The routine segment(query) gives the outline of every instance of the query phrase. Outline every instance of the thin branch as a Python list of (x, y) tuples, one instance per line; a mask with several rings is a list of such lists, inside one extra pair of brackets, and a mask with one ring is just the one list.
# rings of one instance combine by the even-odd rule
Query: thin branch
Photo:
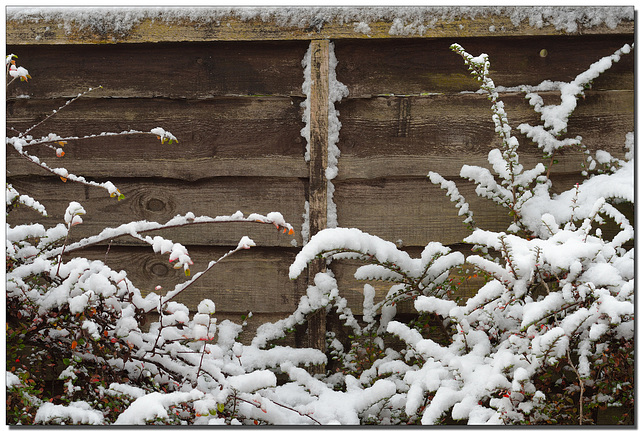
[[(94, 88), (89, 88), (89, 89), (66, 102), (65, 104), (61, 106), (56, 110), (55, 110), (49, 115), (39, 122), (32, 126), (24, 132), (20, 133), (20, 137), (21, 136), (25, 135), (34, 129), (48, 120), (70, 104), (86, 94), (94, 90)], [(102, 86), (99, 86), (98, 89), (102, 89)]]
[(22, 147), (27, 147), (46, 144), (55, 143), (61, 141), (75, 141), (98, 138), (103, 137), (109, 137), (129, 135), (149, 135), (158, 136), (158, 135), (149, 131), (148, 132), (136, 130), (128, 130), (130, 131), (114, 132), (103, 132), (99, 134), (95, 134), (78, 137), (73, 136), (71, 137), (64, 137), (52, 139), (47, 137), (43, 137), (42, 139), (35, 139), (23, 144), (22, 143)]
[[(197, 387), (198, 382), (198, 378), (199, 378), (202, 367), (204, 357), (207, 350), (207, 344), (205, 340), (203, 347), (198, 368), (196, 373), (195, 382), (194, 382)], [(211, 320), (210, 317), (208, 322), (207, 329), (207, 338), (209, 333), (211, 325)]]
[[(115, 188), (112, 183), (108, 182), (104, 183), (99, 183), (92, 181), (87, 181), (84, 177), (69, 173), (64, 168), (53, 168), (49, 167), (46, 163), (40, 161), (37, 157), (29, 155), (28, 153), (19, 150), (14, 147), (20, 156), (24, 158), (28, 161), (51, 173), (64, 179), (65, 182), (68, 181), (74, 182), (96, 187), (102, 188), (108, 191), (108, 192), (112, 192), (112, 188)], [(67, 175), (61, 175), (61, 173), (56, 171), (60, 169), (64, 169), (64, 173)]]
[(583, 399), (585, 387), (583, 381), (571, 359), (570, 352), (566, 354), (568, 362), (572, 369), (575, 373), (578, 379), (580, 387), (579, 410), (579, 425), (583, 425), (583, 404), (584, 400)]
[(298, 411), (293, 408), (280, 403), (269, 399), (271, 402), (281, 407), (292, 411), (299, 414), (301, 416), (307, 417), (319, 425), (323, 424), (308, 414), (305, 414)]
[(522, 331), (526, 331), (529, 327), (538, 323), (539, 322), (551, 317), (556, 317), (557, 313), (564, 311), (565, 311), (570, 308), (577, 305), (581, 305), (578, 303), (571, 303), (566, 305), (555, 311), (553, 311), (540, 318), (536, 320), (531, 322), (523, 328), (522, 327)]
[[(270, 402), (283, 408), (293, 411), (301, 416), (306, 417), (310, 419), (319, 425), (323, 424), (308, 414), (302, 413), (297, 410), (293, 408), (267, 398)], [(232, 395), (235, 400), (241, 401), (249, 404), (259, 409), (261, 409), (260, 405), (251, 401), (244, 399), (235, 395)]]
[[(197, 217), (191, 221), (185, 220), (183, 223), (175, 220), (185, 217), (177, 216), (163, 224), (145, 221), (127, 223), (115, 228), (109, 228), (105, 229), (99, 234), (85, 238), (65, 248), (67, 252), (77, 251), (99, 243), (105, 241), (128, 235), (134, 237), (138, 234), (190, 225), (226, 223), (259, 223), (264, 224), (273, 222), (256, 219), (250, 219), (246, 218), (238, 219), (230, 219), (225, 217), (215, 218), (204, 216)], [(59, 253), (60, 248), (56, 248), (48, 252), (44, 257), (51, 257)], [(277, 226), (290, 229), (288, 223), (287, 226)], [(140, 229), (135, 227), (140, 225)]]
[[(243, 250), (243, 248), (237, 248), (226, 253), (217, 260), (210, 261), (206, 269), (196, 274), (189, 280), (183, 283), (176, 285), (174, 289), (166, 295), (164, 296), (165, 302), (172, 300), (176, 297), (183, 292), (196, 281), (203, 276), (214, 266), (222, 260), (240, 250)], [(142, 311), (146, 314), (154, 310), (154, 308), (150, 308), (149, 310)]]

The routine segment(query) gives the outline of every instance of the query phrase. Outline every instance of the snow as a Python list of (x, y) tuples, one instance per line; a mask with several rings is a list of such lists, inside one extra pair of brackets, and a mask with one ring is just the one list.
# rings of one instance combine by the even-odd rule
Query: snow
[[(338, 62), (336, 57), (334, 43), (329, 43), (329, 74), (328, 81), (329, 85), (328, 108), (328, 150), (327, 165), (325, 175), (327, 179), (327, 226), (330, 228), (338, 226), (337, 217), (337, 208), (333, 198), (335, 187), (331, 181), (338, 175), (338, 159), (340, 155), (340, 151), (337, 145), (341, 124), (339, 120), (339, 112), (334, 105), (349, 94), (347, 87), (336, 79), (336, 69)], [(311, 54), (312, 46), (311, 44), (302, 61), (302, 65), (304, 69), (304, 80), (301, 91), (308, 97), (300, 104), (303, 109), (303, 121), (305, 125), (301, 130), (301, 134), (306, 141), (305, 161), (310, 161), (310, 102), (309, 98), (311, 94)], [(303, 232), (303, 240), (305, 245), (308, 238), (308, 214), (307, 203), (305, 209)]]
[(20, 378), (14, 374), (8, 371), (6, 371), (6, 384), (7, 388), (12, 388), (12, 387), (20, 385)]
[[(393, 22), (389, 33), (393, 35), (422, 35), (428, 29), (436, 28), (438, 24), (460, 19), (473, 19), (498, 15), (508, 17), (515, 26), (526, 24), (536, 28), (552, 27), (559, 31), (575, 33), (582, 27), (588, 28), (601, 25), (614, 29), (623, 21), (634, 21), (634, 8), (630, 6), (597, 7), (571, 6), (554, 7), (544, 6), (525, 7), (513, 6), (489, 6), (471, 7), (467, 6), (395, 7), (370, 7), (74, 7), (7, 7), (7, 19), (18, 21), (59, 21), (65, 30), (70, 31), (72, 25), (98, 33), (112, 33), (122, 36), (146, 19), (172, 24), (186, 21), (202, 25), (215, 24), (229, 18), (245, 21), (252, 20), (271, 22), (283, 27), (322, 29), (324, 23), (349, 24), (355, 33), (367, 34), (368, 24), (379, 21)], [(500, 30), (493, 25), (493, 32)]]
[(140, 398), (145, 395), (145, 391), (142, 389), (137, 387), (119, 383), (111, 383), (109, 387), (109, 391), (113, 393), (117, 393), (124, 394), (134, 399)]
[(145, 425), (146, 421), (150, 421), (156, 418), (164, 418), (168, 417), (167, 409), (171, 406), (180, 403), (199, 399), (203, 396), (202, 392), (194, 389), (188, 393), (179, 392), (165, 393), (152, 393), (144, 395), (138, 398), (122, 413), (118, 417), (113, 425)]
[(398, 250), (396, 245), (393, 243), (363, 232), (355, 228), (335, 228), (331, 229), (326, 229), (316, 234), (300, 252), (290, 267), (289, 278), (297, 278), (306, 267), (307, 263), (315, 259), (317, 255), (326, 250), (339, 250), (343, 251), (352, 250), (358, 250), (366, 254), (372, 254), (379, 262), (389, 261), (397, 264), (401, 266), (415, 266), (414, 262), (421, 262), (420, 259), (412, 260), (409, 255), (405, 252)]
[(244, 375), (232, 376), (227, 379), (228, 384), (236, 390), (243, 392), (253, 392), (263, 388), (276, 386), (276, 376), (270, 370), (258, 370)]
[(102, 425), (104, 420), (103, 414), (99, 411), (94, 410), (90, 408), (89, 404), (83, 401), (73, 401), (68, 406), (58, 405), (48, 402), (39, 407), (34, 420), (35, 423), (46, 423), (52, 421), (59, 424), (71, 423), (72, 424)]
[(336, 57), (334, 43), (329, 43), (329, 67), (328, 130), (328, 155), (327, 166), (325, 175), (327, 179), (327, 228), (334, 228), (338, 226), (337, 212), (337, 208), (333, 198), (335, 187), (332, 181), (338, 175), (338, 159), (340, 155), (340, 151), (337, 145), (341, 124), (338, 118), (340, 113), (335, 107), (335, 103), (340, 102), (343, 97), (347, 97), (349, 92), (346, 86), (337, 80), (336, 73), (336, 69), (338, 62)]
[[(550, 155), (556, 150), (565, 146), (580, 145), (581, 137), (558, 139), (566, 130), (569, 118), (577, 106), (577, 97), (583, 95), (584, 89), (588, 84), (611, 67), (614, 63), (619, 61), (622, 55), (630, 53), (631, 46), (626, 44), (610, 56), (604, 57), (594, 63), (585, 71), (576, 76), (574, 80), (568, 83), (560, 83), (559, 87), (561, 94), (561, 103), (557, 105), (544, 106), (544, 102), (541, 96), (536, 93), (530, 92), (526, 96), (536, 112), (540, 113), (543, 125), (532, 126), (528, 124), (522, 124), (518, 127), (521, 132), (534, 140), (543, 151)], [(605, 157), (601, 150), (598, 155), (601, 160)]]
[(198, 313), (211, 315), (215, 313), (215, 304), (212, 300), (208, 299), (203, 299), (199, 304), (197, 309)]

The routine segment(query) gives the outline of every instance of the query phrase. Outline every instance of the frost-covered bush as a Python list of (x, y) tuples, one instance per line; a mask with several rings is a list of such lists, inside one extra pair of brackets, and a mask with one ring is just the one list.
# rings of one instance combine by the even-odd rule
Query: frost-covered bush
[[(490, 76), (487, 55), (471, 56), (460, 45), (453, 45), (487, 94), (492, 118), (503, 145), (488, 154), (491, 169), (464, 165), (459, 175), (477, 183), (476, 193), (508, 209), (513, 221), (505, 233), (488, 231), (475, 224), (474, 213), (453, 182), (433, 172), (428, 177), (446, 191), (472, 233), (464, 240), (475, 247), (469, 257), (434, 242), (427, 244), (419, 257), (412, 257), (392, 243), (359, 230), (336, 227), (319, 232), (308, 241), (289, 268), (290, 278), (298, 277), (312, 259), (359, 259), (363, 264), (354, 274), (359, 281), (386, 280), (393, 285), (382, 299), (368, 282), (363, 284), (363, 316), (355, 316), (330, 269), (315, 275), (293, 314), (277, 322), (262, 324), (249, 344), (237, 341), (244, 325), (215, 319), (215, 303), (204, 298), (195, 311), (178, 302), (176, 297), (223, 258), (254, 244), (243, 237), (237, 247), (165, 294), (160, 290), (143, 296), (122, 271), (113, 271), (104, 262), (80, 257), (83, 248), (125, 234), (145, 242), (188, 274), (192, 262), (185, 247), (148, 231), (202, 223), (261, 222), (292, 231), (280, 214), (211, 217), (180, 214), (165, 224), (138, 221), (107, 229), (95, 236), (69, 243), (69, 230), (89, 216), (78, 202), (70, 203), (59, 225), (47, 229), (40, 224), (7, 226), (7, 410), (9, 423), (66, 424), (386, 424), (490, 423), (497, 424), (594, 424), (601, 408), (619, 408), (621, 423), (634, 422), (634, 227), (619, 205), (633, 202), (633, 133), (627, 134), (625, 159), (618, 159), (599, 149), (594, 156), (583, 147), (580, 137), (563, 137), (571, 114), (588, 83), (630, 51), (628, 46), (597, 62), (569, 83), (554, 83), (562, 95), (560, 105), (546, 105), (537, 90), (525, 87), (530, 104), (541, 114), (542, 125), (521, 125), (517, 128), (543, 151), (542, 163), (527, 169), (518, 161), (519, 140), (512, 135), (506, 111)], [(304, 324), (308, 315), (319, 311), (334, 314), (345, 328), (327, 333), (326, 351), (277, 345), (277, 340)], [(555, 155), (571, 145), (585, 152), (584, 180), (573, 188), (557, 194), (550, 192)], [(6, 143), (29, 160), (63, 178), (106, 188), (116, 198), (122, 195), (111, 183), (96, 184), (49, 166), (28, 154), (29, 145), (59, 145), (73, 139), (54, 136), (35, 138), (19, 132)], [(455, 296), (456, 276), (465, 263), (487, 282), (468, 300)], [(46, 214), (44, 206), (7, 185), (7, 212), (19, 204)], [(397, 313), (400, 304), (416, 309), (412, 321)], [(170, 141), (176, 138), (158, 127), (149, 132)], [(325, 365), (325, 372), (313, 375), (308, 365)]]
[[(347, 348), (330, 336), (327, 349), (342, 365), (326, 379), (346, 391), (371, 389), (382, 382), (390, 382), (388, 393), (360, 415), (360, 423), (446, 423), (543, 424), (593, 424), (602, 408), (619, 407), (621, 423), (633, 421), (634, 399), (634, 275), (633, 224), (619, 209), (619, 203), (634, 203), (633, 164), (633, 132), (626, 135), (627, 158), (620, 160), (599, 149), (594, 159), (578, 137), (563, 138), (569, 118), (588, 84), (631, 50), (628, 45), (597, 62), (571, 82), (558, 84), (562, 103), (546, 107), (541, 96), (530, 91), (526, 96), (543, 121), (541, 126), (520, 125), (518, 129), (540, 147), (548, 164), (540, 163), (528, 170), (518, 160), (519, 139), (512, 135), (505, 108), (488, 73), (490, 64), (486, 53), (475, 58), (455, 43), (451, 50), (461, 55), (489, 99), (495, 129), (503, 145), (487, 155), (492, 169), (463, 165), (460, 175), (477, 183), (476, 193), (508, 209), (513, 221), (507, 232), (491, 232), (477, 227), (471, 208), (454, 183), (431, 171), (430, 180), (445, 189), (472, 233), (464, 240), (474, 246), (472, 255), (465, 258), (436, 243), (429, 243), (420, 258), (412, 259), (393, 244), (354, 229), (330, 229), (319, 233), (305, 246), (290, 269), (295, 278), (307, 262), (315, 258), (359, 258), (367, 264), (356, 271), (356, 279), (383, 279), (396, 283), (382, 301), (374, 305), (374, 289), (365, 283), (363, 327), (354, 319), (335, 284), (320, 289), (355, 335)], [(551, 172), (555, 155), (570, 145), (583, 149), (585, 156), (584, 182), (562, 193), (551, 194)], [(454, 299), (450, 273), (465, 261), (488, 280), (473, 297), (462, 301)], [(411, 322), (394, 321), (395, 304), (403, 299), (411, 301), (419, 316)], [(390, 334), (404, 341), (402, 349), (384, 344)], [(616, 232), (606, 235), (598, 225), (604, 224)], [(424, 328), (438, 327), (439, 337)]]
[[(7, 415), (9, 424), (60, 424), (231, 423), (278, 422), (263, 415), (267, 405), (275, 414), (307, 417), (283, 403), (263, 399), (257, 390), (276, 385), (276, 375), (271, 369), (279, 367), (283, 361), (290, 367), (323, 362), (322, 352), (282, 347), (265, 350), (259, 345), (243, 346), (236, 341), (244, 326), (227, 320), (220, 322), (214, 317), (215, 303), (204, 298), (194, 311), (176, 301), (177, 296), (229, 255), (256, 245), (248, 236), (240, 239), (236, 248), (208, 264), (205, 270), (191, 276), (189, 267), (193, 264), (186, 247), (158, 235), (152, 236), (147, 232), (196, 224), (239, 223), (272, 224), (286, 232), (293, 233), (292, 226), (278, 213), (207, 217), (192, 214), (178, 215), (165, 223), (137, 221), (106, 229), (96, 235), (69, 243), (70, 230), (89, 216), (79, 202), (71, 202), (62, 216), (64, 222), (48, 229), (42, 224), (6, 226), (7, 373)], [(156, 253), (167, 254), (176, 269), (182, 269), (189, 279), (164, 293), (159, 289), (144, 296), (129, 280), (125, 271), (114, 271), (101, 261), (82, 258), (82, 249), (126, 234), (150, 245)], [(7, 146), (29, 161), (61, 178), (103, 188), (119, 200), (125, 197), (111, 182), (96, 183), (59, 168), (51, 167), (29, 153), (29, 146), (49, 145), (58, 157), (64, 157), (62, 147), (73, 140), (89, 139), (94, 136), (64, 138), (50, 134), (36, 139), (30, 133), (40, 122), (23, 132), (11, 130), (14, 135), (6, 139)], [(7, 214), (20, 205), (48, 215), (43, 205), (7, 184), (6, 195)], [(25, 68), (16, 68), (12, 55), (7, 57), (7, 75), (30, 78)], [(158, 127), (147, 133), (158, 136), (162, 143), (178, 141), (172, 134)], [(71, 258), (64, 257), (68, 252), (74, 252)]]

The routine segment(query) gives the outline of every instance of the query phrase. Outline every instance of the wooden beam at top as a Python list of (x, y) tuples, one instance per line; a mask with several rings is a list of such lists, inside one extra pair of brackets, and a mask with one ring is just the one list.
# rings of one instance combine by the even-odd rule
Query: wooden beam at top
[[(365, 33), (358, 31), (355, 22), (327, 22), (318, 27), (300, 28), (296, 26), (284, 26), (274, 22), (264, 22), (260, 19), (242, 20), (235, 18), (225, 18), (217, 22), (205, 23), (194, 22), (186, 20), (173, 22), (145, 19), (123, 33), (91, 30), (72, 23), (42, 20), (37, 22), (27, 21), (22, 22), (9, 20), (6, 23), (6, 45), (55, 44), (132, 43), (162, 42), (279, 40), (354, 39), (424, 38), (459, 37), (490, 37), (559, 35), (568, 34), (563, 30), (557, 30), (552, 24), (541, 27), (531, 26), (526, 20), (515, 26), (508, 15), (489, 15), (483, 17), (442, 20), (421, 29), (405, 27), (403, 34), (391, 34), (394, 23), (386, 20), (368, 23), (369, 30)], [(599, 34), (634, 34), (634, 21), (622, 21), (613, 29), (604, 24), (590, 27), (582, 26), (572, 35)]]

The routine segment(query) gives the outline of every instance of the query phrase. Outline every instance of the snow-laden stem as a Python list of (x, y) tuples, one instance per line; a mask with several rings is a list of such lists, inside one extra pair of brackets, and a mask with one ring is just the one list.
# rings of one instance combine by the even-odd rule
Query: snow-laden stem
[(36, 165), (50, 173), (59, 176), (64, 182), (69, 181), (86, 185), (105, 189), (111, 194), (115, 196), (122, 196), (118, 189), (109, 181), (101, 183), (88, 180), (86, 178), (70, 173), (64, 168), (53, 168), (49, 166), (44, 162), (40, 161), (37, 157), (31, 155), (13, 146), (17, 151), (20, 156), (31, 163)]
[[(238, 251), (244, 249), (240, 247), (227, 252), (217, 260), (211, 260), (208, 265), (206, 269), (194, 275), (188, 280), (183, 283), (176, 285), (174, 289), (165, 296), (163, 297), (165, 303), (171, 300), (174, 300), (178, 295), (187, 290), (187, 288), (203, 276), (217, 264), (224, 259), (234, 254)], [(143, 311), (145, 314), (155, 310), (155, 307), (151, 307)]]
[[(229, 223), (273, 223), (278, 229), (282, 228), (293, 232), (292, 226), (287, 223), (282, 224), (278, 221), (273, 221), (267, 216), (256, 215), (245, 217), (237, 213), (231, 216), (219, 216), (214, 218), (206, 216), (177, 216), (165, 223), (143, 221), (124, 224), (116, 228), (109, 228), (105, 229), (99, 234), (89, 237), (84, 238), (66, 247), (66, 252), (71, 252), (80, 250), (105, 241), (128, 235), (140, 239), (140, 234), (152, 231), (170, 229), (183, 226), (192, 225), (208, 224)], [(44, 257), (49, 257), (57, 255), (60, 251), (60, 247), (49, 251), (44, 254)]]
[[(206, 351), (207, 351), (207, 344), (206, 339), (203, 344), (202, 350), (198, 367), (195, 378), (195, 383), (197, 386), (198, 379), (202, 370), (202, 366)], [(211, 328), (211, 319), (209, 319), (207, 326), (207, 334), (208, 334)]]
[(158, 134), (151, 131), (145, 131), (135, 130), (131, 130), (118, 132), (103, 132), (98, 134), (94, 134), (82, 136), (73, 136), (65, 137), (53, 136), (55, 137), (46, 136), (39, 139), (32, 139), (28, 141), (19, 143), (22, 148), (51, 144), (53, 143), (73, 141), (79, 141), (105, 137), (113, 137), (135, 135), (141, 135), (158, 136)]
[(69, 236), (70, 232), (70, 229), (68, 229), (67, 234), (65, 237), (64, 242), (61, 248), (60, 253), (58, 257), (58, 263), (56, 271), (56, 277), (59, 277), (59, 272), (63, 259), (63, 257)]
[(63, 105), (62, 105), (44, 118), (39, 122), (33, 125), (19, 135), (21, 137), (26, 135), (34, 129), (47, 121), (58, 113), (63, 109), (67, 107), (74, 102), (80, 98), (93, 91), (96, 89), (102, 89), (102, 86), (99, 86), (95, 88), (91, 88), (81, 93), (69, 100)]

